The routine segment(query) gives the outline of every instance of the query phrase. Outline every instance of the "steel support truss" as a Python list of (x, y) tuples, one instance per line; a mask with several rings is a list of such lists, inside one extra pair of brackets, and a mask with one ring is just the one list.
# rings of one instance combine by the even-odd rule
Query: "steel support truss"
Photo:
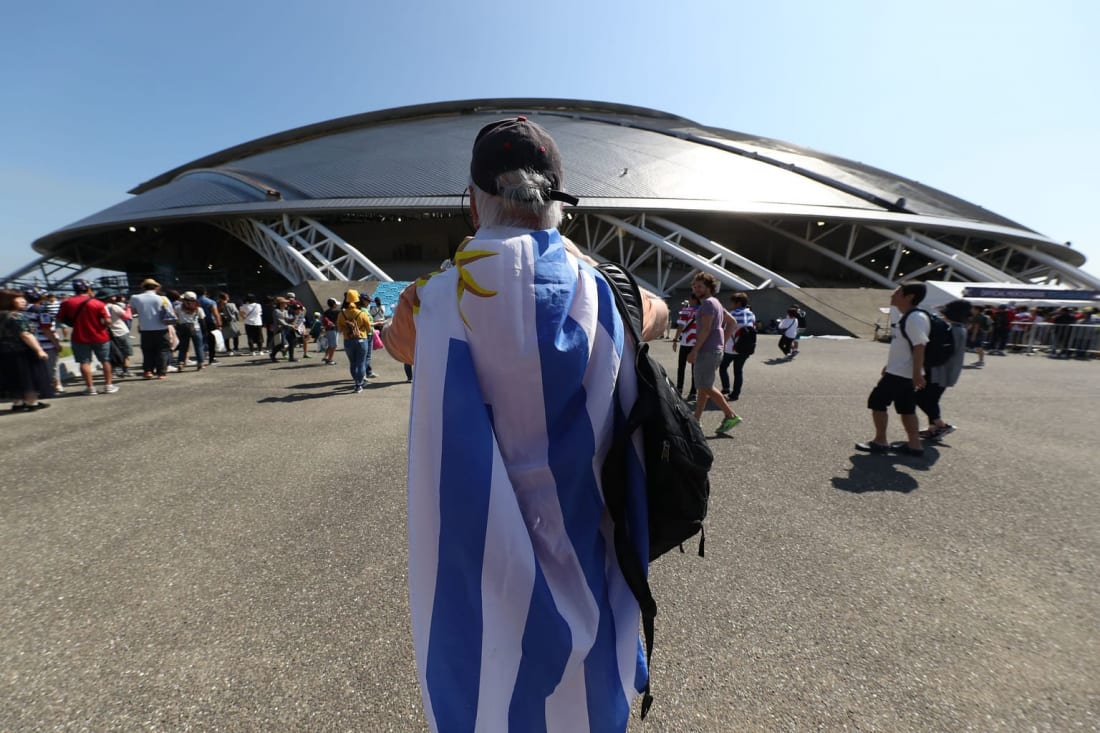
[(310, 280), (359, 281), (374, 279), (388, 283), (393, 279), (356, 248), (316, 221), (305, 217), (284, 214), (277, 218), (268, 220), (245, 218), (212, 222), (247, 245), (256, 252), (273, 268), (292, 283)]
[(1007, 271), (1014, 257), (1018, 262), (1021, 257), (1024, 264), (1014, 267), (1015, 274), (1021, 281), (1037, 284), (1058, 284), (1077, 289), (1092, 290), (1100, 290), (1100, 278), (1095, 277), (1052, 256), (1035, 248), (1011, 243), (1004, 243), (984, 250), (979, 257), (984, 261), (1001, 261), (1001, 269)]
[[(754, 289), (783, 286), (798, 287), (795, 283), (722, 245), (704, 236), (665, 218), (643, 213), (621, 218), (605, 214), (594, 213), (574, 216), (563, 223), (562, 231), (574, 241), (580, 249), (598, 261), (614, 260), (633, 274), (645, 288), (663, 296), (688, 284), (697, 271), (709, 272), (727, 287), (737, 289)], [(644, 268), (652, 268), (656, 279), (651, 282), (637, 275)]]
[(8, 287), (20, 283), (32, 283), (43, 287), (49, 290), (58, 290), (65, 283), (94, 268), (96, 265), (86, 265), (50, 256), (43, 256), (6, 276), (3, 280), (4, 287)]
[[(822, 222), (807, 222), (804, 234), (797, 234), (775, 222), (755, 221), (759, 226), (847, 267), (884, 287), (894, 287), (900, 280), (926, 278), (932, 272), (940, 273), (934, 279), (976, 282), (985, 281), (1013, 283), (1038, 282), (1038, 275), (1061, 282), (1084, 285), (1096, 280), (1049, 255), (1012, 244), (1003, 244), (985, 251), (979, 256), (965, 252), (964, 248), (912, 229), (896, 230), (883, 226), (865, 226), (843, 223), (825, 227)], [(1019, 252), (1039, 263), (1035, 268), (1013, 271), (1008, 268), (1008, 258)], [(925, 260), (925, 264), (915, 269), (901, 270), (904, 256), (914, 254)], [(879, 240), (869, 246), (864, 235), (862, 245), (857, 246), (862, 234), (868, 232), (878, 236)], [(835, 242), (847, 227), (846, 245), (841, 252)], [(1005, 252), (1004, 262), (997, 264), (992, 258)]]

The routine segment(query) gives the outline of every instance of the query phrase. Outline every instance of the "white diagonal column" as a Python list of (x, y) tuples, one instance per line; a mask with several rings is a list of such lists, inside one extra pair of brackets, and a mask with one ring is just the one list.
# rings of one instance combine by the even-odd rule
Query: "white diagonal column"
[(290, 282), (309, 280), (358, 281), (375, 279), (387, 283), (393, 279), (355, 247), (316, 221), (305, 217), (286, 214), (274, 220), (237, 219), (215, 222), (218, 226), (243, 242), (255, 251), (278, 272)]

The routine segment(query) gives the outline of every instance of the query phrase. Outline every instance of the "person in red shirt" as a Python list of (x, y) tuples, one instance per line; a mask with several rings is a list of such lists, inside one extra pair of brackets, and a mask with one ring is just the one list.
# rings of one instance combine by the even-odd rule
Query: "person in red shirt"
[(118, 392), (118, 387), (112, 383), (112, 370), (110, 360), (110, 317), (104, 303), (95, 298), (91, 283), (78, 277), (72, 284), (76, 296), (64, 300), (58, 316), (59, 321), (72, 325), (71, 343), (74, 359), (79, 365), (86, 387), (83, 394), (94, 395), (98, 393), (93, 383), (92, 355), (98, 359), (104, 374), (104, 392), (108, 394)]

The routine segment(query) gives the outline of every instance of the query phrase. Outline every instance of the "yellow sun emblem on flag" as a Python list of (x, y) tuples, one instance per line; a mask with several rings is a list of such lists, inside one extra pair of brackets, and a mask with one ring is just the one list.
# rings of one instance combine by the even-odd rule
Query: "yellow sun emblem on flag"
[(461, 302), (463, 295), (467, 292), (478, 297), (487, 298), (496, 295), (497, 291), (488, 289), (480, 285), (465, 266), (471, 263), (489, 257), (498, 255), (498, 252), (481, 250), (461, 250), (456, 253), (454, 259), (454, 265), (458, 273), (457, 290), (459, 305), (459, 312), (465, 325), (470, 329), (470, 325), (461, 309)]

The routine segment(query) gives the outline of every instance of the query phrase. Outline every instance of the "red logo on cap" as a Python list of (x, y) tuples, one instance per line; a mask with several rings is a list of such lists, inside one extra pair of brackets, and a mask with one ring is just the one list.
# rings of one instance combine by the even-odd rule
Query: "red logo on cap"
[(527, 119), (526, 117), (521, 115), (516, 118), (519, 122), (527, 121)]

